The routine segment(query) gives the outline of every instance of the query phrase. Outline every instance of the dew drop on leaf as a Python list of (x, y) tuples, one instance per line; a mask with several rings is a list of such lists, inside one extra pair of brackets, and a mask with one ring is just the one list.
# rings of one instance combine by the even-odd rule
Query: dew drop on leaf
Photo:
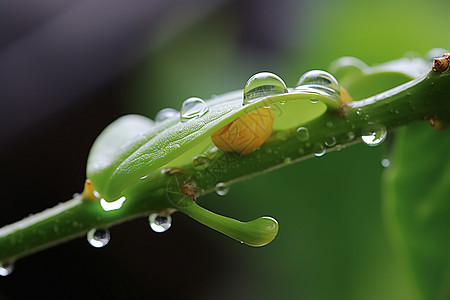
[(172, 219), (170, 215), (160, 214), (154, 213), (149, 216), (149, 224), (152, 230), (158, 233), (162, 233), (166, 231), (170, 228), (172, 223)]
[(156, 114), (155, 119), (156, 122), (161, 122), (179, 115), (179, 113), (177, 110), (170, 108), (166, 108), (162, 109)]
[(383, 142), (386, 138), (387, 134), (387, 130), (384, 128), (382, 128), (364, 135), (361, 137), (363, 142), (367, 145), (370, 146), (377, 146)]
[(14, 268), (14, 263), (12, 262), (3, 262), (5, 263), (0, 263), (0, 276), (7, 276), (9, 275), (13, 272)]
[(303, 142), (308, 140), (309, 138), (309, 130), (305, 127), (298, 127), (296, 131), (296, 136), (298, 140), (303, 141)]
[(215, 187), (215, 192), (216, 190), (217, 195), (224, 196), (228, 193), (229, 189), (229, 188), (225, 183), (221, 182), (219, 183), (217, 183)]
[(288, 92), (286, 85), (282, 79), (278, 76), (272, 73), (266, 72), (262, 72), (254, 75), (248, 80), (244, 87), (243, 104), (244, 105), (251, 103), (262, 97), (279, 94), (286, 93)]
[(200, 98), (196, 97), (191, 97), (184, 101), (180, 112), (180, 117), (182, 122), (185, 122), (195, 118), (201, 117), (202, 116), (208, 112), (209, 108), (205, 101)]
[(95, 228), (90, 230), (87, 234), (87, 239), (90, 244), (94, 247), (96, 248), (100, 248), (105, 246), (109, 243), (110, 239), (110, 233), (108, 229), (102, 228)]
[(335, 94), (340, 95), (340, 88), (339, 84), (337, 80), (334, 76), (327, 72), (320, 70), (313, 70), (307, 72), (301, 76), (297, 84), (297, 87), (308, 87), (318, 89), (324, 91), (330, 95)]

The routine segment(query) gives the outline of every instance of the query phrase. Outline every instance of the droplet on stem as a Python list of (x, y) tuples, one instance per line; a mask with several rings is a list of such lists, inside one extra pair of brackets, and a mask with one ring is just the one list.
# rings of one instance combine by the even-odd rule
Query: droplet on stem
[(180, 112), (180, 118), (182, 122), (185, 122), (190, 120), (196, 118), (200, 117), (204, 115), (208, 112), (209, 108), (205, 101), (200, 98), (196, 97), (191, 97), (184, 101)]
[(298, 140), (303, 141), (307, 141), (309, 138), (309, 130), (305, 127), (298, 127), (296, 131), (296, 136)]
[(110, 233), (108, 229), (102, 228), (94, 228), (87, 233), (87, 239), (90, 244), (94, 247), (96, 248), (100, 248), (105, 246), (109, 243), (110, 239)]
[(244, 89), (243, 101), (243, 105), (251, 103), (262, 97), (279, 94), (286, 93), (288, 92), (286, 85), (282, 79), (278, 76), (272, 73), (268, 72), (262, 72), (254, 75), (246, 82)]
[(215, 192), (216, 190), (217, 195), (224, 196), (228, 193), (229, 189), (229, 188), (225, 183), (221, 182), (219, 183), (217, 183), (215, 187)]
[(171, 227), (172, 219), (170, 215), (160, 214), (154, 213), (149, 216), (149, 223), (152, 230), (158, 233), (162, 233), (166, 231)]
[(387, 135), (387, 131), (385, 128), (381, 128), (381, 129), (376, 130), (362, 136), (362, 140), (366, 145), (373, 146), (377, 146), (383, 142), (386, 139)]

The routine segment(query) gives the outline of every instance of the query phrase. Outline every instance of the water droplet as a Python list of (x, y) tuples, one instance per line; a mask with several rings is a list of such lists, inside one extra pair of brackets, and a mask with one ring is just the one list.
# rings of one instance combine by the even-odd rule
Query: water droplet
[(102, 228), (94, 228), (87, 233), (87, 239), (90, 244), (95, 248), (99, 248), (103, 247), (109, 243), (110, 239), (110, 233), (108, 229)]
[(229, 188), (225, 183), (221, 182), (219, 183), (217, 183), (215, 187), (215, 192), (216, 190), (217, 195), (224, 196), (228, 193), (229, 189)]
[(358, 108), (356, 112), (357, 115), (360, 115), (361, 113), (361, 108)]
[(179, 115), (179, 113), (177, 110), (170, 108), (166, 108), (162, 109), (156, 114), (155, 119), (156, 122), (161, 122)]
[(332, 121), (328, 121), (326, 124), (326, 125), (328, 128), (332, 128), (334, 125)]
[(162, 233), (166, 231), (170, 228), (172, 223), (172, 219), (170, 215), (160, 214), (154, 213), (149, 216), (149, 223), (152, 230), (158, 233)]
[(254, 75), (249, 79), (245, 85), (244, 90), (243, 105), (251, 103), (255, 101), (259, 98), (277, 94), (288, 93), (286, 85), (282, 79), (278, 76), (272, 73), (266, 72), (262, 72)]
[(309, 130), (305, 127), (298, 127), (296, 131), (296, 137), (301, 141), (307, 141), (309, 138)]
[(362, 136), (362, 141), (367, 145), (372, 146), (376, 146), (380, 144), (385, 140), (387, 135), (387, 131), (385, 128), (381, 128), (381, 129), (371, 132)]
[(364, 117), (364, 120), (368, 120), (369, 119), (369, 115), (367, 113)]
[(268, 154), (271, 154), (272, 153), (272, 149), (270, 148), (268, 148), (264, 151)]
[(313, 70), (307, 72), (301, 76), (298, 82), (297, 87), (302, 86), (306, 86), (314, 88), (318, 88), (325, 91), (329, 94), (335, 94), (340, 95), (340, 88), (339, 84), (337, 80), (334, 76), (327, 72), (320, 70)]
[(326, 148), (321, 144), (317, 143), (316, 145), (315, 143), (314, 150), (315, 153), (313, 154), (317, 157), (320, 157), (324, 155), (326, 152)]
[(205, 101), (200, 98), (196, 97), (191, 97), (184, 101), (180, 112), (181, 121), (184, 122), (188, 121), (191, 119), (197, 118), (202, 116), (208, 112), (209, 108)]
[(326, 138), (324, 144), (325, 142), (325, 146), (330, 147), (332, 147), (336, 145), (336, 138), (334, 136), (330, 136)]
[(7, 276), (9, 275), (13, 272), (14, 268), (14, 263), (12, 262), (3, 262), (5, 263), (0, 263), (0, 276)]
[(390, 160), (385, 158), (386, 159), (382, 159), (381, 164), (382, 166), (386, 168), (390, 166)]
[(106, 201), (104, 198), (100, 199), (100, 204), (104, 211), (108, 211), (117, 210), (121, 208), (126, 199), (126, 197), (120, 197), (120, 198), (114, 201), (110, 202)]
[(292, 160), (290, 157), (286, 157), (283, 162), (285, 163), (283, 164), (289, 164), (293, 161)]
[(204, 170), (208, 165), (210, 159), (204, 156), (195, 156), (193, 160), (193, 165), (195, 170)]
[(314, 104), (319, 102), (318, 101), (318, 100), (313, 98), (309, 100), (311, 101), (310, 102)]
[(286, 132), (284, 131), (280, 131), (276, 133), (276, 138), (282, 141), (286, 141), (288, 138), (288, 136)]

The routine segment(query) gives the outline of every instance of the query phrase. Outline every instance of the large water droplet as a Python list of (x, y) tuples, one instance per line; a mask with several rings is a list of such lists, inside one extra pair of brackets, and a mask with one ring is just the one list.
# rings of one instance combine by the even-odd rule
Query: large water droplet
[(166, 231), (170, 228), (172, 223), (172, 219), (170, 215), (160, 214), (154, 213), (149, 216), (149, 223), (152, 230), (158, 233), (162, 233)]
[(372, 146), (376, 146), (380, 144), (385, 140), (387, 135), (387, 131), (385, 128), (381, 128), (381, 129), (371, 132), (362, 136), (362, 141), (367, 145)]
[(329, 95), (335, 94), (340, 95), (340, 88), (339, 84), (337, 80), (334, 76), (327, 72), (320, 70), (313, 70), (307, 72), (301, 76), (298, 82), (297, 87), (308, 87), (317, 89), (325, 91)]
[(109, 243), (110, 239), (110, 233), (108, 229), (102, 228), (94, 228), (87, 233), (87, 239), (90, 244), (95, 248), (99, 248), (103, 247)]
[(156, 122), (161, 122), (179, 115), (179, 113), (177, 110), (170, 108), (166, 108), (162, 109), (156, 114), (155, 119)]
[(209, 108), (205, 101), (200, 98), (196, 97), (191, 97), (184, 101), (180, 112), (181, 121), (184, 122), (188, 121), (191, 119), (197, 118), (202, 116), (208, 112)]
[(13, 272), (14, 268), (14, 263), (12, 262), (3, 262), (5, 263), (0, 263), (0, 276), (7, 276), (9, 275)]
[(266, 72), (262, 72), (254, 75), (247, 81), (244, 88), (243, 105), (256, 101), (258, 98), (273, 95), (280, 94), (288, 92), (286, 85), (282, 79), (278, 76), (272, 73)]
[(224, 196), (228, 193), (229, 189), (229, 188), (225, 183), (221, 182), (219, 183), (217, 183), (215, 187), (215, 192), (216, 190), (217, 195)]
[(307, 141), (309, 138), (309, 130), (305, 127), (298, 127), (296, 131), (296, 136), (298, 140), (303, 141)]

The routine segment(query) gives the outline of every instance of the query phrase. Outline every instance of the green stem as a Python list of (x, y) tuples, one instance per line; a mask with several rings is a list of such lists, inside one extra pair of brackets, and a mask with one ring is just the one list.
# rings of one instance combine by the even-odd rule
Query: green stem
[[(245, 156), (220, 151), (204, 153), (206, 164), (201, 167), (192, 163), (176, 167), (181, 169), (180, 173), (172, 172), (156, 172), (123, 191), (126, 200), (120, 209), (107, 211), (103, 209), (98, 198), (86, 191), (80, 196), (30, 217), (0, 229), (0, 262), (13, 261), (21, 257), (76, 237), (84, 235), (92, 228), (107, 227), (157, 211), (179, 209), (199, 221), (221, 232), (250, 244), (259, 245), (265, 243), (254, 238), (251, 233), (246, 238), (242, 233), (245, 228), (251, 228), (255, 221), (244, 223), (216, 215), (196, 205), (185, 207), (179, 207), (180, 199), (186, 196), (179, 182), (195, 183), (195, 188), (201, 195), (213, 191), (217, 183), (223, 182), (227, 184), (297, 161), (319, 155), (326, 151), (336, 150), (359, 141), (359, 137), (382, 128), (391, 129), (416, 121), (427, 119), (450, 123), (450, 78), (447, 71), (443, 73), (433, 72), (393, 89), (364, 100), (352, 102), (336, 112), (329, 112), (317, 119), (303, 125), (310, 132), (306, 139), (294, 129), (273, 134), (257, 151)], [(175, 178), (177, 183), (173, 184)]]

